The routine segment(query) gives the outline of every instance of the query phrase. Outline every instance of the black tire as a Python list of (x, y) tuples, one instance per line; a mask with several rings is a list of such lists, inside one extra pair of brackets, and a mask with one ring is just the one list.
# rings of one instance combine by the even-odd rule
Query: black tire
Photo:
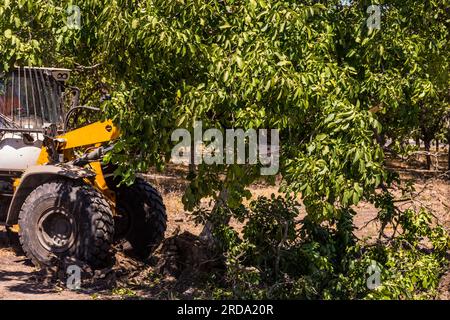
[(112, 244), (114, 232), (113, 216), (109, 205), (100, 192), (96, 191), (92, 186), (79, 182), (64, 180), (58, 180), (43, 184), (30, 193), (22, 206), (19, 216), (19, 237), (21, 245), (27, 257), (38, 267), (52, 266), (66, 258), (73, 258), (85, 262), (95, 269), (103, 268), (110, 265), (112, 261)]
[(137, 178), (132, 186), (121, 186), (117, 191), (117, 202), (118, 214), (115, 222), (117, 227), (116, 240), (121, 240), (125, 239), (132, 247), (132, 254), (143, 260), (147, 259), (164, 238), (167, 221), (166, 209), (164, 205), (163, 200), (159, 192), (143, 179)]

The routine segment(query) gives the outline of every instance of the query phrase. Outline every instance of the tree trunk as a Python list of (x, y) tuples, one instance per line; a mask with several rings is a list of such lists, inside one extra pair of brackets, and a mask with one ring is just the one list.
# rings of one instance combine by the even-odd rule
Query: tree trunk
[(427, 152), (426, 157), (426, 164), (427, 170), (430, 170), (431, 168), (432, 163), (431, 158), (430, 152), (431, 146), (431, 140), (427, 140), (429, 139), (425, 140), (424, 139), (425, 151)]
[(436, 152), (439, 152), (439, 140), (437, 139), (435, 140), (436, 146), (435, 144), (436, 148)]
[(448, 169), (450, 172), (450, 124), (447, 130), (447, 139), (448, 155)]
[(448, 145), (448, 169), (450, 172), (450, 142)]
[[(211, 247), (215, 247), (217, 244), (217, 240), (214, 236), (214, 228), (216, 227), (213, 222), (209, 221), (207, 221), (200, 235), (200, 239), (204, 241)], [(212, 210), (213, 215), (215, 211), (222, 206), (226, 205), (228, 198), (228, 190), (225, 188), (220, 191), (219, 196)], [(222, 221), (219, 223), (228, 224), (230, 219), (226, 217), (225, 221)]]
[(190, 160), (188, 168), (189, 168), (189, 172), (192, 176), (196, 174), (195, 173), (196, 166), (194, 162), (195, 160), (195, 142), (193, 138), (191, 142), (190, 155)]

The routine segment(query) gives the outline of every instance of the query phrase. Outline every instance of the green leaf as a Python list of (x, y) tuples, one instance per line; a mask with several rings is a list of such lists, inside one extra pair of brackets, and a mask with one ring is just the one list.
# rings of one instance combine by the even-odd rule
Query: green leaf
[(5, 38), (10, 39), (12, 36), (12, 31), (10, 29), (6, 29), (4, 32), (4, 34)]

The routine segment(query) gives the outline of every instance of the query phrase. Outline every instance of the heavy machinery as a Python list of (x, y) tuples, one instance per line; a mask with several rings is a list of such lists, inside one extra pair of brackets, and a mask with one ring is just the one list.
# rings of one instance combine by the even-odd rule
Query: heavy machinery
[[(98, 108), (78, 105), (80, 91), (76, 88), (67, 86), (71, 70), (46, 68), (16, 68), (8, 73), (0, 73), (0, 223), (6, 226), (11, 237), (18, 239), (25, 254), (38, 267), (51, 266), (67, 258), (81, 260), (96, 268), (102, 268), (111, 263), (113, 244), (119, 241), (128, 243), (135, 256), (145, 259), (162, 240), (165, 232), (167, 216), (161, 195), (143, 179), (137, 178), (131, 186), (119, 185), (120, 177), (114, 177), (115, 165), (104, 163), (103, 158), (112, 148), (121, 133), (112, 121), (86, 122), (88, 112), (100, 113)], [(69, 95), (72, 102), (65, 104)], [(77, 119), (83, 119), (83, 125)]]

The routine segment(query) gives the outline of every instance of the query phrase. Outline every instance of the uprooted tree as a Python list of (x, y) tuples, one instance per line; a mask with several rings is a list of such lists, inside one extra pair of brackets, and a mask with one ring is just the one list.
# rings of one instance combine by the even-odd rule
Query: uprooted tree
[[(428, 212), (400, 211), (395, 207), (390, 190), (399, 180), (385, 168), (381, 141), (410, 138), (413, 130), (419, 130), (426, 146), (445, 125), (443, 115), (449, 109), (448, 0), (378, 2), (381, 14), (381, 29), (369, 28), (367, 8), (372, 1), (266, 1), (262, 0), (108, 1), (83, 0), (72, 2), (0, 0), (0, 48), (3, 70), (15, 64), (69, 67), (76, 70), (75, 82), (83, 83), (84, 103), (96, 104), (100, 88), (108, 88), (113, 98), (104, 104), (105, 115), (118, 122), (123, 134), (109, 160), (121, 164), (119, 173), (126, 179), (135, 171), (142, 171), (152, 166), (162, 168), (169, 158), (172, 146), (170, 135), (177, 127), (191, 130), (195, 120), (202, 120), (205, 128), (276, 128), (280, 130), (282, 191), (288, 196), (301, 195), (307, 214), (299, 231), (295, 226), (296, 206), (284, 199), (260, 199), (247, 209), (241, 207), (242, 199), (250, 196), (247, 186), (260, 178), (258, 166), (198, 164), (183, 199), (186, 208), (197, 213), (198, 221), (214, 223), (213, 231), (227, 253), (229, 269), (255, 265), (257, 271), (235, 273), (233, 294), (243, 294), (247, 285), (259, 296), (292, 294), (301, 297), (417, 297), (430, 288), (435, 288), (448, 244), (445, 231), (428, 227)], [(353, 234), (354, 205), (365, 200), (377, 205), (382, 226), (400, 224), (404, 233), (399, 239), (383, 244), (380, 230), (380, 246), (361, 248)], [(362, 280), (370, 261), (377, 260), (386, 280), (402, 273), (392, 265), (397, 258), (412, 272), (418, 263), (428, 264), (422, 275), (424, 282), (412, 281), (412, 275), (404, 275), (404, 282), (387, 280), (381, 290), (369, 294)], [(224, 189), (227, 195), (225, 203), (212, 211), (200, 210), (200, 200), (206, 197), (218, 198)], [(248, 222), (242, 239), (225, 224), (231, 215)], [(430, 237), (436, 251), (431, 255), (422, 255), (418, 247), (421, 237)], [(67, 26), (67, 18), (77, 13), (74, 4), (80, 9), (80, 26)], [(247, 260), (236, 259), (243, 251)], [(405, 241), (412, 245), (408, 250), (404, 248)], [(325, 283), (334, 283), (333, 290)]]

